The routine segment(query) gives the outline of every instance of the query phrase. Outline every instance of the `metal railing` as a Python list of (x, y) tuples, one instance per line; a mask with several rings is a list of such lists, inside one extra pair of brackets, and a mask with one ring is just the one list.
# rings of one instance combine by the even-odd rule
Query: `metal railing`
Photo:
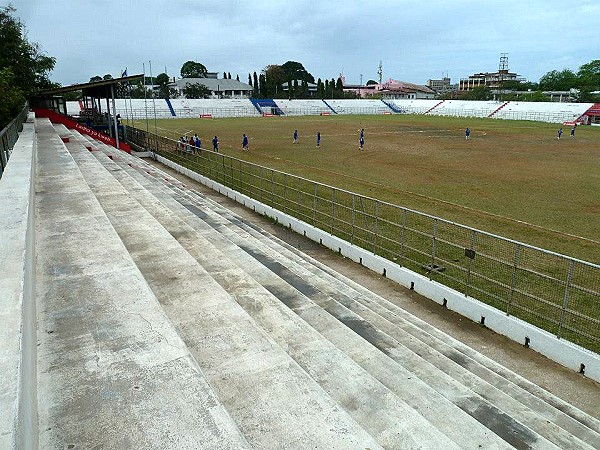
[(0, 179), (6, 167), (14, 146), (19, 136), (19, 132), (21, 132), (29, 110), (29, 105), (27, 103), (18, 116), (9, 123), (0, 133)]
[(211, 179), (418, 273), (498, 309), (590, 350), (600, 354), (600, 266), (539, 248), (396, 205), (203, 149), (182, 148), (173, 140), (128, 127), (127, 133), (131, 142), (156, 153)]

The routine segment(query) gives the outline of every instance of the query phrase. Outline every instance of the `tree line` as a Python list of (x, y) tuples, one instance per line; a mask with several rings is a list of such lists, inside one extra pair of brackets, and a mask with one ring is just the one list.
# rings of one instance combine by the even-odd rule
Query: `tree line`
[(36, 91), (59, 86), (50, 81), (48, 77), (56, 62), (55, 58), (44, 55), (39, 44), (29, 42), (26, 37), (24, 26), (14, 15), (15, 10), (11, 5), (0, 8), (0, 130), (10, 122), (22, 109), (27, 98)]

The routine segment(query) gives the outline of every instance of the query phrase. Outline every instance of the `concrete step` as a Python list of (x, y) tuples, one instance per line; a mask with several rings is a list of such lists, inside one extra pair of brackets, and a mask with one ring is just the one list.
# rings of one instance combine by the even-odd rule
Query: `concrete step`
[(249, 447), (233, 421), (218, 401), (186, 347), (175, 331), (99, 205), (52, 125), (45, 118), (36, 121), (37, 153), (35, 213), (36, 253), (36, 285), (38, 340), (37, 380), (38, 384), (39, 448), (87, 447), (92, 448), (128, 448), (134, 445), (145, 448), (181, 448), (182, 439), (191, 448), (214, 448), (233, 449)]
[(67, 144), (90, 186), (119, 235), (182, 337), (189, 347), (225, 406), (250, 444), (258, 448), (290, 447), (341, 448), (380, 448), (379, 444), (352, 419), (340, 406), (336, 404), (308, 374), (280, 348), (180, 245), (117, 181), (111, 172), (121, 171), (113, 167), (109, 172), (80, 144)]
[[(269, 276), (272, 278), (272, 274), (270, 275), (267, 275), (267, 280), (263, 280), (263, 283), (268, 283), (268, 280)], [(252, 261), (250, 261), (243, 267), (247, 267), (251, 265), (252, 265)], [(237, 259), (241, 258), (245, 258), (244, 257), (243, 253), (242, 255), (237, 255), (236, 257)], [(230, 248), (228, 248), (227, 252), (231, 252), (233, 250)], [(203, 230), (203, 233), (207, 232), (205, 231), (207, 230)], [(558, 433), (560, 439), (560, 433)], [(269, 285), (267, 284), (266, 284), (264, 285)], [(286, 287), (282, 288), (285, 289), (285, 288)]]
[[(482, 396), (489, 396), (491, 391), (500, 402), (500, 404), (506, 403), (505, 407), (509, 406), (517, 411), (525, 406), (532, 408), (536, 411), (534, 415), (527, 412), (520, 412), (524, 420), (532, 422), (533, 425), (538, 426), (542, 425), (541, 432), (548, 437), (562, 445), (567, 442), (572, 438), (568, 433), (563, 433), (557, 426), (565, 427), (569, 432), (579, 436), (587, 442), (597, 442), (597, 433), (591, 431), (597, 423), (594, 419), (576, 410), (574, 416), (582, 417), (583, 421), (577, 421), (572, 417), (555, 408), (551, 405), (532, 395), (523, 395), (523, 389), (515, 389), (517, 384), (511, 382), (497, 373), (480, 364), (469, 363), (473, 368), (474, 372), (485, 375), (497, 384), (496, 389), (492, 388), (484, 382), (482, 382), (472, 373), (460, 369), (464, 369), (460, 364), (450, 361), (450, 367), (452, 368), (457, 379), (462, 379), (465, 384), (480, 392)], [(420, 354), (424, 352), (428, 354), (433, 363), (443, 370), (445, 370), (449, 359), (441, 357), (442, 353), (437, 350), (431, 351), (419, 341), (410, 336), (401, 333), (402, 339), (406, 339), (416, 353)], [(452, 346), (445, 344), (443, 340), (439, 341), (445, 349), (445, 353), (450, 356), (450, 360), (454, 359), (465, 364), (461, 356), (457, 356), (457, 350), (453, 349)], [(548, 395), (544, 395), (553, 403), (569, 412), (570, 406)], [(523, 401), (522, 406), (506, 397), (503, 391), (507, 389), (511, 392), (513, 398), (519, 401)], [(369, 309), (362, 306), (357, 307), (365, 311), (377, 320), (377, 315), (369, 312)], [(557, 423), (544, 426), (546, 417)], [(346, 303), (353, 301), (344, 293)], [(394, 328), (389, 326), (385, 327), (387, 331), (394, 331)], [(311, 280), (315, 278), (313, 273), (309, 275)], [(541, 413), (541, 419), (534, 416)], [(505, 370), (504, 373), (510, 376), (510, 372)], [(531, 387), (524, 383), (521, 382), (524, 386)], [(470, 352), (472, 356), (477, 352)], [(343, 291), (347, 292), (346, 286)], [(453, 364), (459, 367), (453, 367), (452, 364)], [(537, 390), (545, 392), (538, 388)], [(589, 428), (587, 425), (593, 425)], [(253, 229), (249, 231), (257, 231)], [(564, 408), (565, 404), (568, 408)]]
[(34, 265), (33, 258), (34, 236), (33, 230), (34, 218), (34, 189), (35, 147), (36, 143), (33, 123), (28, 119), (13, 148), (9, 161), (0, 179), (0, 374), (0, 448), (15, 448), (31, 446), (31, 434), (36, 434), (35, 425), (36, 385), (36, 355), (34, 279)]
[[(247, 273), (247, 268), (236, 265), (235, 260), (212, 245), (211, 241), (182, 220), (126, 173), (127, 165), (122, 166), (125, 170), (120, 174), (112, 169), (117, 163), (95, 154), (123, 185), (126, 190), (136, 196), (138, 200), (182, 245), (247, 312), (258, 324), (342, 406), (370, 433), (385, 447), (395, 448), (401, 445), (424, 448), (452, 447), (452, 443), (417, 412), (338, 349), (288, 308), (276, 297)], [(436, 420), (446, 422), (452, 438), (463, 448), (478, 448), (478, 442), (486, 442), (489, 448), (504, 448), (508, 445), (465, 414), (460, 414), (462, 431), (445, 416), (440, 415), (436, 407)], [(314, 308), (314, 314), (319, 314), (319, 308), (306, 299), (306, 308)], [(263, 268), (269, 277), (274, 276)]]

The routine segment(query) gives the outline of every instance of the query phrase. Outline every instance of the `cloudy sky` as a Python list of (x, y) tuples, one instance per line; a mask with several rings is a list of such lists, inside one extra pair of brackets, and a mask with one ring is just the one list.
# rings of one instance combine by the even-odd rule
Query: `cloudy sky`
[(90, 77), (110, 73), (116, 76), (127, 66), (129, 75), (142, 72), (142, 64), (151, 61), (154, 75), (166, 70), (169, 75), (178, 76), (182, 64), (188, 60), (200, 61), (211, 71), (237, 73), (242, 81), (247, 81), (248, 73), (261, 70), (269, 64), (282, 64), (289, 60), (301, 62), (316, 78), (336, 78), (342, 72), (349, 84), (376, 78), (379, 61), (383, 63), (383, 77), (423, 84), (429, 79), (448, 74), (454, 82), (476, 72), (497, 70), (501, 53), (509, 53), (509, 69), (533, 82), (550, 70), (568, 68), (575, 71), (583, 64), (600, 57), (600, 0), (579, 0), (572, 2), (549, 0), (434, 0), (425, 1), (385, 0), (374, 1), (334, 0), (321, 1), (237, 0), (199, 1), (199, 0), (0, 0), (0, 5), (12, 4), (17, 10), (16, 14), (27, 28), (29, 40), (39, 43), (47, 54), (58, 59), (51, 79), (64, 85), (88, 81)]

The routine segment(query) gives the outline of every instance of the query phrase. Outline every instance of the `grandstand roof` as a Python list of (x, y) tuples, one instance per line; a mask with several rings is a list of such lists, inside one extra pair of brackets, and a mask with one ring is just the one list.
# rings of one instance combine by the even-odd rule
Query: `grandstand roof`
[(107, 98), (111, 96), (110, 91), (111, 86), (116, 84), (138, 80), (143, 78), (144, 74), (138, 74), (124, 77), (85, 83), (40, 91), (34, 95), (38, 97), (43, 97), (55, 95), (63, 93), (72, 92), (81, 90), (85, 96), (89, 96), (99, 98)]

